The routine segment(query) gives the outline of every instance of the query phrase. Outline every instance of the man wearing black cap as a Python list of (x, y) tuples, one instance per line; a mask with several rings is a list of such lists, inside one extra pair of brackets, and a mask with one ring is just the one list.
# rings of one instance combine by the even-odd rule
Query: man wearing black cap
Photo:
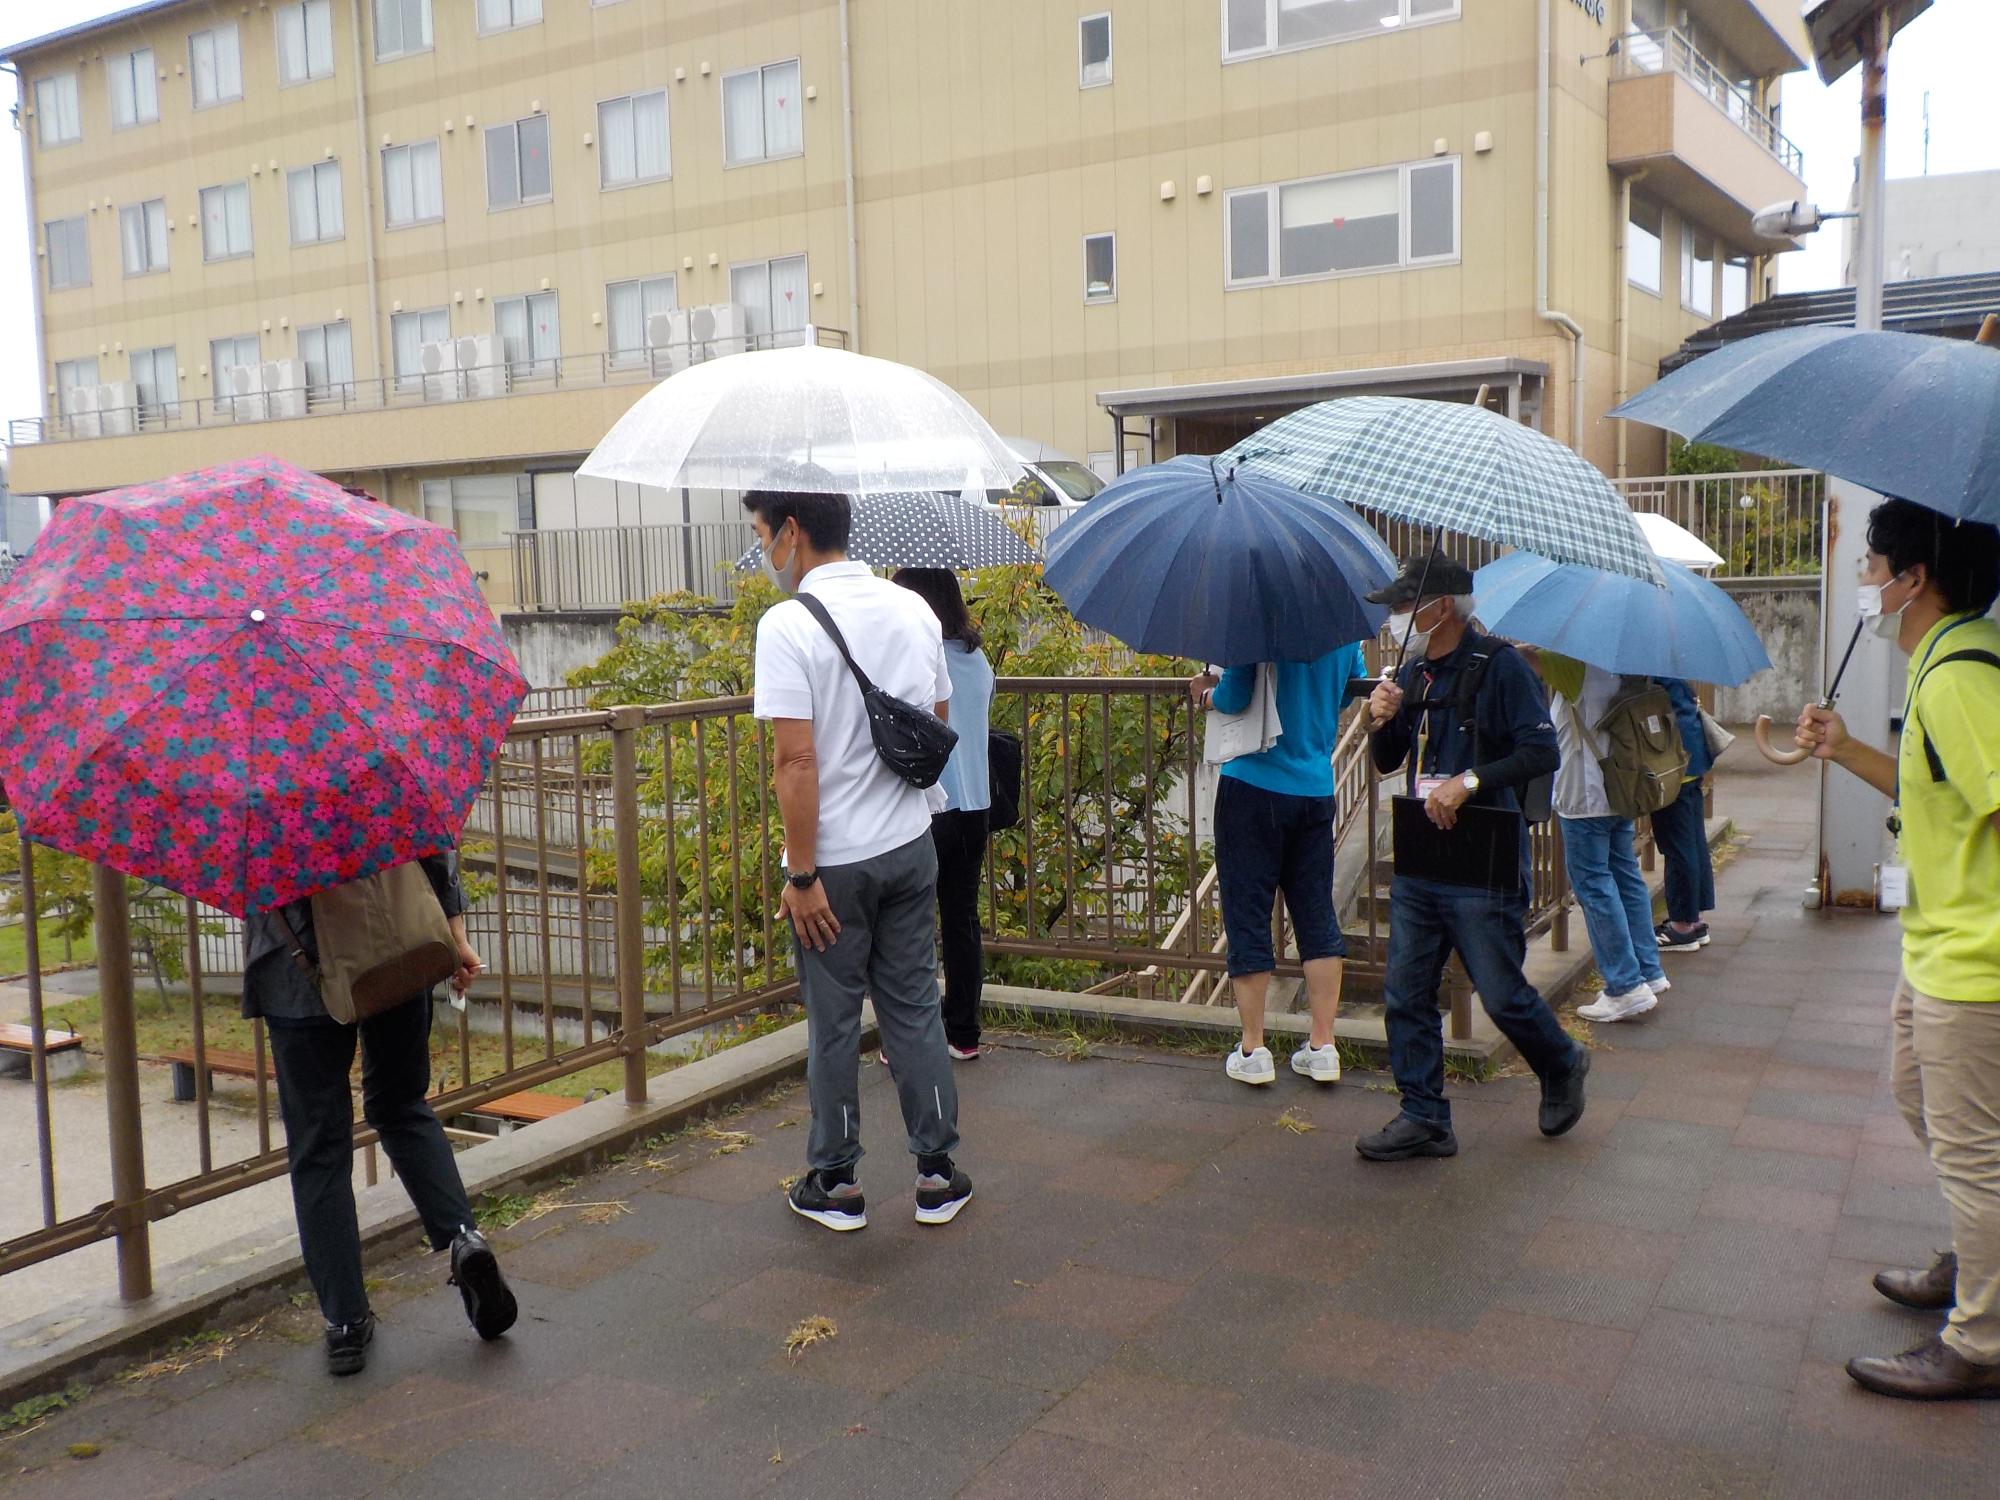
[[(1467, 568), (1437, 552), (1407, 560), (1399, 578), (1369, 598), (1395, 610), (1388, 625), (1395, 641), (1409, 641), (1409, 658), (1393, 680), (1385, 678), (1369, 699), (1372, 756), (1384, 775), (1406, 768), (1402, 792), (1423, 798), (1425, 815), (1440, 829), (1451, 830), (1466, 804), (1521, 811), (1523, 789), (1557, 770), (1558, 740), (1537, 677), (1518, 651), (1473, 629), (1473, 579)], [(1567, 1036), (1523, 971), (1529, 856), (1527, 823), (1521, 819), (1519, 884), (1509, 892), (1398, 873), (1393, 877), (1385, 1008), (1391, 1067), (1402, 1095), (1402, 1112), (1383, 1129), (1356, 1141), (1361, 1156), (1381, 1161), (1450, 1156), (1458, 1150), (1446, 1098), (1439, 982), (1449, 954), (1457, 952), (1489, 1015), (1542, 1080), (1540, 1130), (1549, 1137), (1567, 1133), (1582, 1116), (1588, 1054)]]

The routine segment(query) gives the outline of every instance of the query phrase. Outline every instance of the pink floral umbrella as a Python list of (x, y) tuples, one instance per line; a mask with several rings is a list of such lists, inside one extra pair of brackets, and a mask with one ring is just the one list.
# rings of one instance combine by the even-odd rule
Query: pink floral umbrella
[(67, 502), (0, 594), (0, 776), (31, 840), (104, 863), (235, 914), (262, 910), (420, 855), (453, 848), (526, 686), (451, 533), (266, 456)]

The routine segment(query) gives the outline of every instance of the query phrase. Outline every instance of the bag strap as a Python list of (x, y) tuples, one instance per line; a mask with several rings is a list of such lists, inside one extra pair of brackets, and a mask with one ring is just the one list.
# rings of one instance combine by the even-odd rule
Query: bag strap
[(1981, 649), (1969, 649), (1947, 655), (1926, 668), (1912, 695), (1911, 711), (1917, 725), (1933, 783), (1942, 784), (1948, 779), (1942, 760), (1927, 734), (1922, 731), (1919, 700), (1923, 684), (1936, 669), (1951, 662), (1966, 661), (1976, 662), (1995, 668), (2000, 668), (2000, 655)]
[(306, 950), (304, 936), (292, 919), (290, 908), (291, 902), (277, 909), (280, 918), (293, 938), (294, 944), (290, 954), (296, 966), (309, 978), (317, 983), (320, 977), (318, 968)]
[(1461, 732), (1469, 734), (1473, 750), (1473, 765), (1485, 763), (1483, 739), (1478, 726), (1478, 700), (1486, 676), (1495, 657), (1502, 651), (1513, 649), (1508, 643), (1485, 636), (1467, 664), (1461, 671), (1454, 686), (1453, 703), (1460, 720)]
[(853, 658), (841, 632), (822, 602), (809, 593), (802, 592), (794, 596), (819, 623), (831, 639), (865, 697), (874, 691), (874, 684)]

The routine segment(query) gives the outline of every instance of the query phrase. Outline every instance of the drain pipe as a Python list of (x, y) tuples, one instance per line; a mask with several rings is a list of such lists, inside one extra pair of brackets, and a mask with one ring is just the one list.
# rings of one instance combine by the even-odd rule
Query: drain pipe
[(840, 0), (838, 12), (840, 44), (843, 128), (845, 208), (847, 244), (848, 316), (849, 349), (860, 352), (858, 240), (856, 219), (853, 108), (853, 76), (851, 60), (849, 0)]
[(361, 0), (351, 0), (350, 21), (353, 45), (357, 133), (361, 153), (356, 165), (359, 170), (364, 217), (362, 240), (369, 307), (369, 347), (377, 397), (386, 403), (383, 381), (382, 335), (372, 182), (372, 171), (376, 158), (371, 141), (365, 89), (366, 63), (364, 53)]
[[(1615, 238), (1615, 262), (1618, 279), (1617, 290), (1616, 368), (1615, 379), (1616, 404), (1622, 404), (1629, 395), (1629, 363), (1631, 286), (1629, 276), (1629, 262), (1633, 186), (1647, 174), (1644, 168), (1621, 178), (1618, 222)], [(1615, 475), (1621, 479), (1627, 477), (1629, 466), (1629, 422), (1617, 422)]]
[(43, 280), (45, 272), (35, 253), (41, 242), (42, 228), (37, 216), (34, 169), (29, 130), (39, 128), (39, 122), (31, 126), (28, 119), (27, 81), (19, 68), (11, 62), (0, 66), (14, 77), (17, 95), (12, 121), (20, 139), (19, 144), (28, 233), (27, 263), (30, 274), (31, 306), (35, 343), (37, 409), (44, 413), (43, 437), (47, 436), (49, 428), (61, 421), (61, 393), (59, 389), (52, 398), (44, 394), (48, 383), (53, 377), (53, 367), (48, 358), (44, 321)]
[(1543, 0), (1537, 8), (1536, 237), (1536, 316), (1561, 328), (1572, 339), (1571, 402), (1571, 448), (1581, 452), (1583, 407), (1583, 369), (1586, 347), (1584, 329), (1566, 313), (1551, 308), (1549, 301), (1549, 202), (1551, 81), (1550, 56), (1553, 0)]

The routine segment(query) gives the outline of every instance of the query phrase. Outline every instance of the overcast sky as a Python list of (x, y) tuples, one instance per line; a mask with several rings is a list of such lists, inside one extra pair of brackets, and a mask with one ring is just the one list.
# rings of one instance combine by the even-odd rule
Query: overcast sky
[[(1899, 34), (1891, 59), (1889, 176), (1915, 176), (1924, 170), (1922, 98), (1930, 94), (1929, 171), (1943, 173), (2000, 168), (2000, 130), (1995, 130), (1993, 60), (2000, 55), (2000, 0), (1936, 0), (1932, 8)], [(29, 277), (32, 242), (25, 210), (18, 139), (0, 139), (0, 419), (37, 413), (40, 405)], [(1828, 89), (1811, 73), (1794, 74), (1783, 82), (1783, 127), (1805, 154), (1810, 194), (1824, 207), (1845, 206), (1851, 184), (1858, 139), (1859, 69)], [(12, 0), (0, 7), (0, 41), (14, 41), (127, 8), (124, 0)], [(1780, 290), (1813, 289), (1840, 284), (1842, 261), (1838, 224), (1808, 241), (1809, 249), (1780, 259)], [(0, 73), (0, 111), (15, 104), (16, 81), (11, 73)]]

